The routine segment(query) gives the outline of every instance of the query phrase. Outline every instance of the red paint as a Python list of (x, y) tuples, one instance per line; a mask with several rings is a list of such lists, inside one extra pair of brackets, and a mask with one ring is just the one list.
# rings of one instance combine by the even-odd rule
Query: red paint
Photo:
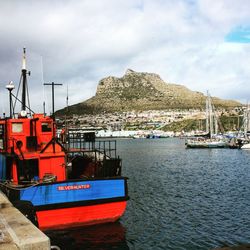
[[(4, 134), (7, 139), (4, 142), (4, 149), (1, 150), (1, 152), (12, 153), (13, 151), (17, 155), (20, 160), (38, 159), (39, 177), (41, 179), (48, 174), (56, 176), (56, 181), (63, 181), (66, 179), (65, 162), (65, 154), (63, 150), (59, 144), (50, 143), (53, 137), (53, 132), (56, 128), (53, 119), (50, 117), (46, 117), (42, 114), (34, 114), (33, 119), (20, 117), (16, 119), (1, 120), (0, 123), (4, 125)], [(16, 183), (18, 183), (17, 169), (17, 165), (14, 160), (11, 162), (12, 174), (11, 179)], [(27, 147), (27, 138), (31, 136), (32, 137), (36, 137), (37, 143), (36, 147)]]
[(65, 172), (66, 174), (65, 167), (65, 156), (64, 152), (56, 152), (55, 154), (47, 152), (39, 154), (40, 159), (39, 160), (40, 169), (39, 170), (39, 177), (41, 178), (48, 173), (55, 175), (57, 177), (57, 181), (64, 181), (66, 178)]
[(44, 230), (56, 228), (56, 229), (61, 228), (65, 228), (75, 226), (99, 224), (102, 223), (113, 222), (117, 220), (122, 216), (125, 211), (126, 205), (126, 200), (121, 202), (115, 202), (103, 204), (94, 205), (69, 208), (57, 209), (53, 210), (37, 211), (37, 214), (39, 226), (40, 229)]
[(18, 179), (17, 168), (16, 163), (14, 160), (12, 170), (12, 175), (13, 181), (16, 185), (18, 183)]

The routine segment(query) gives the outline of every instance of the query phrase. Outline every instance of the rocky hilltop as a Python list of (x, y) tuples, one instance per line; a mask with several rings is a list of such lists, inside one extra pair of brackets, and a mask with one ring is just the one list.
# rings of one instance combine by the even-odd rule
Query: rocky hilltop
[[(128, 69), (123, 77), (119, 78), (112, 76), (107, 77), (101, 80), (98, 85), (96, 95), (86, 101), (69, 107), (70, 113), (80, 114), (83, 113), (97, 113), (105, 111), (109, 112), (121, 111), (138, 110), (185, 109), (194, 108), (200, 108), (204, 109), (206, 96), (200, 92), (192, 91), (182, 85), (167, 83), (162, 80), (159, 75), (152, 73), (136, 72), (130, 69)], [(241, 104), (235, 101), (229, 100), (224, 100), (214, 97), (213, 100), (214, 105), (218, 107), (229, 107), (240, 106)], [(59, 113), (63, 112), (65, 110), (61, 110)]]

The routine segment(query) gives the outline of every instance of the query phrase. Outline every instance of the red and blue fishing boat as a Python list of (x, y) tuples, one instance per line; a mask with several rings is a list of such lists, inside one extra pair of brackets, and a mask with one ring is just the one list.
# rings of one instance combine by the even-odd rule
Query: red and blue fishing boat
[[(51, 116), (47, 116), (45, 112), (41, 114), (34, 113), (29, 107), (27, 79), (28, 72), (26, 68), (26, 53), (24, 48), (21, 76), (17, 93), (13, 94), (14, 85), (10, 83), (5, 87), (9, 90), (10, 108), (10, 113), (8, 117), (4, 116), (0, 119), (0, 187), (14, 205), (42, 230), (54, 229), (96, 224), (116, 221), (124, 214), (128, 198), (127, 179), (121, 175), (121, 160), (116, 152), (116, 144), (114, 140), (106, 141), (102, 140), (98, 141), (93, 132), (87, 133), (81, 132), (71, 133), (66, 129), (60, 139), (57, 134), (53, 102), (53, 111)], [(16, 105), (19, 101), (21, 105), (20, 112), (15, 113)], [(54, 100), (54, 85), (52, 81), (52, 100)], [(22, 93), (19, 99), (19, 89)]]

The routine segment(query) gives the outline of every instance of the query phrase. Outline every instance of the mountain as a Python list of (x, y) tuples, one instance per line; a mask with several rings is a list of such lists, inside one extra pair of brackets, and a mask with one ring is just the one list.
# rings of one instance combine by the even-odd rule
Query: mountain
[[(139, 110), (185, 109), (194, 108), (198, 108), (205, 109), (205, 104), (206, 96), (200, 92), (192, 91), (182, 85), (166, 83), (161, 79), (159, 75), (152, 73), (138, 72), (128, 69), (123, 77), (119, 78), (112, 76), (107, 77), (99, 81), (97, 89), (96, 95), (89, 99), (81, 103), (76, 104), (69, 107), (69, 113), (74, 114), (93, 113), (122, 111)], [(222, 107), (226, 108), (230, 107), (241, 106), (241, 103), (231, 100), (224, 100), (214, 97), (212, 98), (213, 102), (216, 107)], [(65, 112), (65, 109), (56, 112), (60, 115)]]

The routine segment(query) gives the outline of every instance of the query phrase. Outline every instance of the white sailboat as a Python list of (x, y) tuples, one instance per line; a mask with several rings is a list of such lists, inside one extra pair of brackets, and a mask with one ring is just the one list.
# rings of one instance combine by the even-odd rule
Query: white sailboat
[(211, 97), (208, 91), (207, 90), (206, 109), (206, 131), (209, 136), (209, 138), (201, 137), (187, 140), (186, 145), (187, 148), (223, 148), (228, 147), (228, 142), (223, 139), (217, 137), (218, 133), (218, 120)]
[(247, 107), (244, 112), (243, 119), (244, 138), (244, 141), (248, 143), (243, 143), (243, 146), (242, 144), (241, 149), (245, 149), (250, 150), (250, 137), (249, 139), (250, 131), (250, 106), (248, 103)]

